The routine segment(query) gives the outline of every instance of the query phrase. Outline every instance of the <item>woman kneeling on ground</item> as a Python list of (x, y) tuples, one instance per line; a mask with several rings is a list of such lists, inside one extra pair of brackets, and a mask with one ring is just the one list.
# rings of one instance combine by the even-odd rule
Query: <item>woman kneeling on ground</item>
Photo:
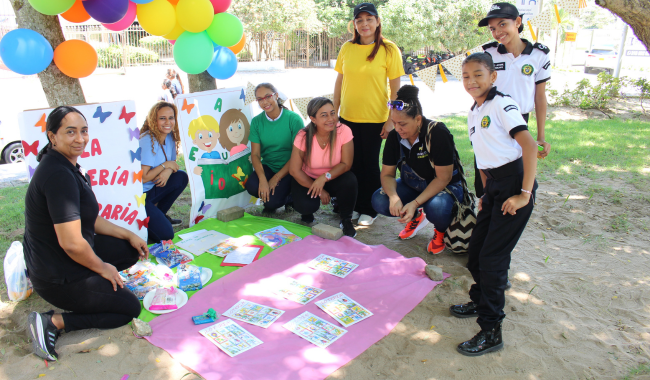
[(146, 194), (145, 206), (149, 220), (148, 230), (150, 242), (173, 239), (174, 235), (173, 225), (181, 225), (182, 220), (170, 218), (167, 213), (175, 201), (188, 184), (188, 175), (180, 169), (176, 161), (180, 139), (179, 130), (177, 122), (177, 109), (174, 104), (166, 102), (159, 102), (154, 105), (149, 112), (141, 130), (140, 141), (143, 190)]
[[(452, 209), (455, 198), (444, 189), (451, 191), (459, 201), (463, 199), (462, 173), (453, 137), (444, 123), (431, 121), (423, 116), (421, 104), (418, 99), (418, 87), (405, 84), (397, 93), (397, 100), (387, 103), (391, 110), (390, 116), (396, 129), (389, 133), (384, 149), (381, 176), (382, 187), (374, 193), (372, 200), (373, 208), (380, 214), (388, 216), (399, 217), (398, 221), (407, 225), (399, 235), (400, 239), (409, 239), (430, 222), (434, 224), (434, 235), (427, 248), (429, 253), (436, 254), (444, 250), (443, 237), (452, 220)], [(400, 170), (400, 178), (396, 179), (396, 169)]]
[(76, 161), (84, 151), (89, 139), (88, 126), (85, 118), (76, 108), (64, 106), (55, 109), (48, 117), (46, 124), (48, 143), (39, 153), (37, 159), (40, 163), (33, 174), (25, 199), (25, 220), (24, 253), (27, 270), (35, 291), (46, 301), (68, 312), (58, 313), (51, 311), (45, 313), (31, 312), (28, 317), (28, 331), (35, 354), (46, 360), (58, 360), (58, 355), (55, 351), (55, 344), (62, 329), (67, 332), (91, 328), (109, 329), (125, 325), (140, 314), (141, 308), (138, 298), (125, 287), (118, 272), (129, 268), (141, 258), (149, 257), (146, 242), (133, 233), (115, 225), (99, 216), (99, 206), (91, 187), (90, 178)]
[(353, 138), (351, 130), (345, 125), (338, 122), (337, 115), (331, 100), (323, 97), (317, 97), (310, 101), (307, 108), (307, 112), (311, 121), (296, 137), (290, 163), (290, 173), (293, 178), (291, 192), (295, 210), (302, 214), (302, 222), (308, 224), (314, 224), (314, 214), (319, 208), (321, 204), (325, 205), (329, 203), (332, 196), (337, 196), (341, 221), (340, 225), (345, 235), (352, 237), (357, 235), (351, 220), (357, 196), (358, 187), (355, 175), (349, 171), (352, 164), (354, 153)]
[(270, 213), (281, 207), (290, 205), (291, 175), (289, 175), (289, 162), (295, 137), (304, 126), (304, 122), (300, 116), (286, 108), (279, 97), (278, 90), (271, 83), (260, 83), (255, 90), (256, 99), (263, 112), (252, 119), (249, 139), (251, 143), (252, 153), (251, 152), (252, 163), (255, 170), (250, 176), (245, 186), (249, 194), (261, 199), (264, 203), (264, 213)]

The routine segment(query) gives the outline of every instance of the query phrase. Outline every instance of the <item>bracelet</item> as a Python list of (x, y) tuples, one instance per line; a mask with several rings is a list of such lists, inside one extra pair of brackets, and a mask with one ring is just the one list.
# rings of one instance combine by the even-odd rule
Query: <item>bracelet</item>
[(417, 207), (420, 207), (421, 206), (419, 202), (418, 203), (417, 199), (414, 199), (414, 201), (417, 205)]
[(532, 192), (524, 189), (521, 189), (521, 192), (526, 193), (532, 196)]
[(165, 168), (164, 163), (160, 165), (164, 168), (162, 169), (166, 169), (166, 166)]

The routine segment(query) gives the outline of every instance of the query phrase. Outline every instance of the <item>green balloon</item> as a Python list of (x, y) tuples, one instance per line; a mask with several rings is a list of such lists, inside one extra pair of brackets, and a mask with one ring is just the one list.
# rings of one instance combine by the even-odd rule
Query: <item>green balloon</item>
[(75, 4), (75, 0), (29, 0), (29, 2), (34, 9), (43, 14), (48, 15), (57, 15), (67, 11)]
[(174, 59), (179, 68), (188, 74), (199, 74), (205, 71), (211, 64), (214, 50), (212, 41), (205, 31), (198, 33), (192, 33), (185, 30), (177, 39), (173, 49), (173, 53)]
[(241, 40), (243, 33), (243, 26), (240, 20), (235, 16), (226, 12), (216, 14), (211, 24), (206, 31), (211, 39), (218, 45), (226, 47), (234, 46)]

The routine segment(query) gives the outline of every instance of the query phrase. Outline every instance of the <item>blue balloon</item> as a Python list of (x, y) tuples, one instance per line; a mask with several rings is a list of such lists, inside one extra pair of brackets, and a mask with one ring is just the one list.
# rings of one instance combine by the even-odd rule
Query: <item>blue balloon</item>
[(237, 59), (235, 54), (231, 50), (226, 47), (219, 46), (215, 50), (212, 62), (207, 70), (210, 75), (216, 79), (224, 80), (233, 76), (237, 69)]
[(133, 3), (140, 4), (146, 4), (151, 2), (154, 0), (129, 0), (132, 1)]
[(0, 41), (0, 56), (5, 65), (11, 70), (22, 75), (31, 75), (36, 74), (46, 69), (52, 61), (53, 57), (53, 49), (49, 42), (40, 34), (32, 30), (26, 29), (15, 29), (6, 34)]

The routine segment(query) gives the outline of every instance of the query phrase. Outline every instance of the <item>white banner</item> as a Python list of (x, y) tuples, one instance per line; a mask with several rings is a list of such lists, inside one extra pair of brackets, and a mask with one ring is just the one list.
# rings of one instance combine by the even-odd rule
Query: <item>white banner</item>
[(192, 205), (190, 213), (190, 226), (207, 218), (215, 218), (217, 211), (234, 206), (246, 206), (252, 197), (246, 192), (244, 185), (253, 171), (250, 155), (251, 150), (249, 141), (251, 114), (250, 105), (245, 105), (246, 96), (243, 87), (239, 87), (180, 95), (175, 100), (180, 113), (178, 118), (182, 148), (192, 196)]
[[(91, 179), (92, 188), (100, 207), (99, 215), (113, 223), (134, 232), (146, 241), (148, 220), (144, 204), (139, 142), (139, 130), (135, 113), (135, 103), (131, 101), (117, 102), (75, 106), (86, 118), (89, 129), (89, 141), (78, 162), (86, 171)], [(45, 131), (46, 120), (52, 109), (23, 111), (19, 116), (20, 133), (25, 154), (25, 163), (29, 171), (30, 180), (38, 164), (36, 160), (37, 154), (48, 142)]]
[(539, 14), (539, 3), (535, 0), (517, 0), (515, 4), (519, 11), (522, 15), (522, 22), (525, 26), (526, 22)]

